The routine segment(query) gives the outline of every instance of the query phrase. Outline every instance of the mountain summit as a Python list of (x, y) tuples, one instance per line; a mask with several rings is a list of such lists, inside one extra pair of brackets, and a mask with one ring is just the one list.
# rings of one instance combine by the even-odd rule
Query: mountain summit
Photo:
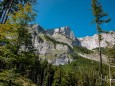
[(64, 27), (52, 29), (47, 30), (50, 35), (61, 34), (67, 37), (67, 38), (71, 38), (69, 39), (75, 40), (75, 37), (73, 31), (71, 31), (70, 27), (66, 26), (67, 27)]

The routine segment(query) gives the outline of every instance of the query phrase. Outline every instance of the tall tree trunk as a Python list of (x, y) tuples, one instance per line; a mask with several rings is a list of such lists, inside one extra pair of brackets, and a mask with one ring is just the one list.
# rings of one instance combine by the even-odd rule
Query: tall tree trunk
[(109, 82), (110, 86), (112, 86), (111, 79), (112, 81), (111, 72), (111, 67), (109, 62), (108, 66), (109, 64)]
[(1, 21), (4, 15), (4, 11), (5, 9), (6, 8), (4, 4), (3, 3), (3, 7), (0, 15), (0, 24), (1, 22)]
[(103, 76), (102, 63), (102, 54), (101, 50), (100, 39), (99, 41), (99, 51), (100, 63), (100, 70), (101, 80), (102, 86), (103, 86)]
[(12, 86), (12, 83), (10, 79), (8, 85), (8, 86)]
[(2, 12), (1, 18), (1, 22), (0, 23), (2, 24), (4, 17), (5, 19), (6, 9), (3, 9)]
[(102, 63), (102, 57), (101, 44), (101, 39), (100, 34), (98, 30), (98, 24), (96, 24), (97, 31), (98, 35), (98, 39), (99, 49), (99, 53), (100, 63), (99, 67), (100, 65), (100, 73), (99, 73), (101, 77), (101, 86), (103, 86), (103, 76)]
[(4, 24), (6, 21), (8, 17), (8, 14), (10, 11), (14, 0), (10, 0), (9, 4), (6, 10), (4, 15), (3, 16), (2, 21), (1, 19), (1, 24)]

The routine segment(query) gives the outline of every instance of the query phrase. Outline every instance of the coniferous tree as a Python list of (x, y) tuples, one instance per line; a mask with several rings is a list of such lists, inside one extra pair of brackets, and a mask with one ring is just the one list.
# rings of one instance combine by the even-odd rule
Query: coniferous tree
[(109, 16), (103, 11), (102, 6), (98, 0), (92, 0), (92, 11), (95, 18), (94, 21), (96, 24), (96, 25), (98, 36), (99, 50), (100, 64), (100, 70), (101, 82), (103, 86), (103, 77), (102, 64), (102, 56), (101, 45), (101, 41), (102, 39), (101, 34), (105, 32), (106, 31), (103, 31), (100, 25), (104, 23), (108, 23), (111, 19), (109, 18), (104, 20), (103, 17)]
[(54, 80), (52, 86), (61, 86), (61, 83), (62, 79), (61, 81), (62, 77), (62, 70), (61, 65), (58, 67), (57, 68), (54, 75)]

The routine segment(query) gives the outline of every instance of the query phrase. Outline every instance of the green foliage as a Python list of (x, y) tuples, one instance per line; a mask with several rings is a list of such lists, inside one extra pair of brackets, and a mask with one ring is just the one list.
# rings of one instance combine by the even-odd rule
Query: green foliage
[[(92, 5), (91, 3), (92, 7), (92, 11), (95, 18), (94, 21), (96, 23), (97, 33), (98, 31), (98, 36), (99, 42), (102, 38), (101, 37), (101, 33), (106, 33), (106, 31), (103, 31), (100, 25), (104, 23), (108, 23), (111, 19), (110, 18), (106, 19), (104, 18), (108, 16), (107, 13), (106, 13), (103, 11), (101, 3), (97, 0), (92, 0)], [(104, 21), (104, 19), (105, 19), (105, 20)]]
[(33, 83), (32, 81), (21, 76), (20, 75), (20, 74), (14, 72), (16, 71), (10, 70), (3, 70), (5, 71), (1, 71), (0, 74), (0, 86), (37, 86), (34, 84)]
[(114, 58), (115, 60), (115, 44), (112, 48), (108, 48), (104, 49), (107, 51), (105, 51), (108, 57), (110, 58)]
[[(95, 21), (97, 24), (108, 23), (111, 19), (110, 18), (105, 20), (102, 20), (102, 18), (108, 16), (107, 13), (104, 12), (102, 8), (102, 6), (99, 2), (98, 0), (92, 0), (92, 8), (93, 14), (95, 17)], [(101, 31), (102, 31), (100, 27), (98, 25), (98, 29)]]
[(55, 71), (54, 78), (54, 80), (52, 86), (60, 86), (61, 84), (62, 71), (61, 65), (60, 67), (57, 67)]
[(53, 42), (55, 48), (56, 46), (56, 44), (59, 44), (66, 45), (69, 49), (74, 50), (70, 47), (72, 46), (70, 46), (66, 43), (61, 42), (57, 41), (50, 37), (45, 35), (46, 40), (49, 41)]
[(70, 55), (72, 60), (73, 58), (74, 60), (78, 58), (80, 56), (76, 53), (78, 52), (74, 53), (71, 53)]
[[(22, 76), (25, 77), (30, 77), (31, 75), (31, 73), (35, 75), (31, 78), (35, 83), (37, 79), (35, 76), (37, 76), (39, 75), (35, 73), (38, 72), (39, 66), (37, 67), (35, 67), (36, 61), (38, 66), (39, 62), (39, 57), (35, 55), (34, 51), (35, 51), (33, 47), (31, 39), (31, 35), (28, 30), (26, 26), (27, 26), (29, 22), (32, 22), (35, 16), (35, 15), (32, 10), (32, 8), (29, 4), (25, 4), (24, 7), (22, 5), (18, 5), (19, 9), (19, 10), (14, 12), (14, 14), (10, 14), (9, 20), (4, 24), (1, 24), (0, 27), (0, 43), (3, 42), (3, 44), (4, 45), (0, 46), (0, 70), (10, 70), (17, 71), (16, 73), (18, 73)], [(10, 85), (7, 86), (14, 86), (12, 80), (8, 79), (11, 81), (4, 80), (4, 84), (6, 82), (7, 84), (7, 81)], [(12, 72), (12, 74), (16, 74), (14, 73), (16, 72)], [(9, 76), (10, 74), (11, 73), (6, 74)], [(33, 70), (34, 67), (34, 72)], [(14, 77), (13, 79), (15, 79)], [(25, 48), (22, 48), (23, 47)], [(34, 80), (33, 78), (34, 77)]]
[[(79, 56), (77, 60), (72, 62), (72, 63), (66, 65), (60, 66), (62, 65), (55, 67), (55, 69), (54, 78), (52, 86), (98, 86), (100, 83), (99, 68), (99, 62), (93, 61)], [(104, 64), (103, 65), (103, 69), (104, 77), (107, 77), (108, 75), (108, 66)], [(113, 78), (115, 74), (115, 70), (113, 67), (112, 69), (112, 74)], [(108, 86), (108, 84), (106, 80), (104, 82), (104, 86)], [(114, 84), (112, 85), (114, 86)]]
[[(97, 0), (92, 0), (92, 4), (91, 2), (92, 7), (92, 11), (95, 18), (94, 21), (96, 23), (96, 27), (98, 35), (99, 45), (99, 49), (100, 63), (100, 75), (103, 79), (103, 75), (102, 62), (102, 55), (101, 44), (102, 36), (101, 38), (101, 33), (103, 33), (107, 31), (103, 31), (101, 27), (101, 24), (106, 23), (108, 23), (111, 19), (110, 18), (106, 19), (105, 17), (109, 16), (103, 11), (101, 3)], [(103, 81), (101, 78), (101, 85), (103, 85)]]
[(5, 24), (8, 19), (9, 19), (9, 14), (8, 16), (9, 13), (12, 14), (16, 11), (20, 10), (17, 5), (18, 4), (22, 5), (23, 6), (28, 3), (30, 5), (31, 5), (35, 4), (37, 0), (2, 0), (4, 1), (0, 1), (0, 21), (1, 19), (0, 23), (3, 24)]
[[(115, 58), (115, 44), (114, 46), (110, 48), (111, 47), (107, 47), (105, 48), (101, 47), (102, 52), (103, 54), (108, 56), (110, 58)], [(92, 50), (98, 51), (99, 48), (96, 48)]]
[[(109, 60), (108, 63), (110, 60), (111, 63), (115, 65), (115, 44), (113, 47), (109, 48), (110, 47), (102, 48), (101, 49), (103, 54), (107, 56)], [(97, 48), (93, 50), (97, 51), (99, 49)]]
[[(105, 52), (106, 48), (100, 47), (103, 55), (104, 53), (105, 55)], [(99, 47), (92, 49), (96, 52), (100, 52), (98, 51), (99, 49)]]
[(79, 46), (74, 46), (73, 49), (77, 52), (83, 53), (86, 54), (90, 54), (94, 52), (92, 51), (87, 49), (87, 48)]
[[(99, 62), (94, 61), (81, 57), (77, 57), (79, 58), (75, 61), (71, 63), (64, 66), (63, 65), (63, 70), (67, 72), (68, 71), (70, 71), (71, 74), (72, 72), (75, 79), (76, 85), (72, 85), (74, 86), (78, 85), (76, 86), (98, 86), (100, 80), (99, 77), (100, 79), (99, 74)], [(108, 70), (108, 66), (103, 64), (103, 70), (104, 76), (107, 76), (109, 71)], [(103, 86), (108, 86), (107, 82), (105, 80), (104, 83), (105, 85)], [(113, 72), (112, 73), (114, 77), (115, 73)], [(115, 70), (113, 67), (112, 70), (113, 71), (115, 71)]]

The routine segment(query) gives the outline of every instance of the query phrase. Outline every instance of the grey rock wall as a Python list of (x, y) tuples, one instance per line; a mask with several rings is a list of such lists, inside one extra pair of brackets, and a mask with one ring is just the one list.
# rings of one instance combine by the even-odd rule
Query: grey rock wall
[[(79, 38), (80, 42), (81, 42), (81, 46), (85, 47), (91, 50), (92, 49), (99, 47), (98, 36), (96, 33), (94, 36), (88, 36), (83, 38)], [(110, 33), (112, 32), (108, 33), (104, 33), (100, 35), (102, 35), (101, 46), (102, 47), (108, 47), (106, 46), (111, 47), (114, 45), (115, 45), (115, 32)]]

